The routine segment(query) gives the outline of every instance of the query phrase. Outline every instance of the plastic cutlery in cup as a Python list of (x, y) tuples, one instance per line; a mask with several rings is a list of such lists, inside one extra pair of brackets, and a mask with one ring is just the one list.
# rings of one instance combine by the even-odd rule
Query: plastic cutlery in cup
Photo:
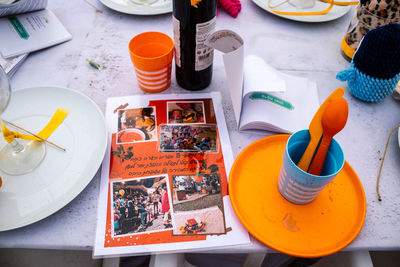
[(322, 139), (308, 172), (314, 175), (320, 175), (322, 170), (329, 146), (334, 135), (335, 135), (343, 129), (346, 124), (348, 116), (348, 103), (343, 97), (332, 100), (331, 102), (327, 107), (322, 116), (321, 121), (322, 126), (323, 130), (323, 134)]
[(310, 141), (306, 149), (297, 165), (301, 169), (306, 172), (309, 167), (313, 156), (321, 138), (323, 131), (321, 121), (322, 116), (325, 110), (329, 104), (332, 100), (344, 96), (344, 88), (338, 88), (333, 92), (331, 93), (321, 105), (316, 113), (313, 118), (309, 126)]

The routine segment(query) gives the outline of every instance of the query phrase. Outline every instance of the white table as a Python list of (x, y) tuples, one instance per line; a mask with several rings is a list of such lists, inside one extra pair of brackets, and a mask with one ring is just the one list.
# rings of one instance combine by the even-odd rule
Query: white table
[[(345, 97), (349, 101), (350, 109), (349, 120), (344, 130), (336, 137), (342, 145), (347, 159), (359, 176), (365, 190), (367, 201), (367, 214), (364, 226), (358, 237), (344, 250), (400, 250), (400, 156), (397, 135), (391, 139), (382, 174), (381, 187), (383, 201), (379, 203), (375, 190), (377, 175), (387, 136), (391, 129), (399, 123), (400, 105), (390, 97), (376, 104), (370, 104), (358, 101), (348, 93), (346, 84), (335, 79), (336, 73), (350, 65), (340, 54), (340, 43), (346, 31), (353, 12), (347, 13), (344, 17), (332, 22), (316, 24), (299, 23), (276, 17), (259, 8), (249, 0), (242, 0), (242, 11), (236, 20), (220, 9), (217, 21), (217, 29), (230, 29), (240, 34), (245, 41), (245, 53), (259, 55), (275, 68), (288, 73), (309, 78), (317, 83), (320, 100), (324, 100), (336, 87), (346, 87)], [(91, 1), (103, 10), (103, 15), (81, 0), (69, 1), (51, 0), (49, 7), (73, 35), (72, 41), (31, 54), (12, 79), (12, 85), (14, 89), (47, 85), (67, 87), (81, 91), (90, 97), (104, 110), (107, 97), (144, 93), (138, 88), (128, 51), (128, 42), (135, 35), (141, 32), (153, 30), (163, 32), (172, 36), (171, 14), (155, 16), (132, 16), (116, 12), (107, 8), (96, 1)], [(72, 249), (91, 249), (94, 242), (96, 211), (100, 177), (99, 171), (92, 181), (80, 195), (58, 212), (43, 220), (22, 228), (0, 233), (0, 247), (15, 248)], [(223, 96), (223, 105), (232, 144), (234, 156), (251, 143), (261, 136), (237, 133), (230, 99), (225, 79), (224, 69), (221, 55), (216, 53), (214, 64), (214, 75), (212, 83), (205, 91), (220, 91)], [(268, 248), (253, 240), (252, 246), (244, 248), (226, 248), (223, 252), (267, 252)], [(178, 87), (173, 77), (172, 86), (163, 93), (189, 93)], [(95, 70), (88, 65), (86, 59), (91, 59), (103, 66), (102, 70)]]

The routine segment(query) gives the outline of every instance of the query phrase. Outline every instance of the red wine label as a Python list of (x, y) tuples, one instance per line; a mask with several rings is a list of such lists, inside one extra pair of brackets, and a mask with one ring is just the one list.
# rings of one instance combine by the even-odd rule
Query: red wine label
[(214, 18), (206, 22), (196, 24), (196, 33), (195, 66), (195, 71), (199, 71), (203, 70), (207, 68), (212, 65), (213, 59), (213, 48), (205, 45), (206, 40), (211, 33), (215, 31), (216, 23), (216, 16)]
[(180, 24), (179, 20), (172, 16), (174, 40), (174, 46), (175, 62), (178, 67), (181, 67), (181, 60), (180, 41)]

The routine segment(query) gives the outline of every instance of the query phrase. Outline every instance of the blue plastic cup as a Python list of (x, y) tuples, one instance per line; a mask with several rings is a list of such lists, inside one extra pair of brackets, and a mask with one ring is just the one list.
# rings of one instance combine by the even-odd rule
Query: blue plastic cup
[(284, 197), (289, 201), (296, 204), (307, 204), (311, 202), (316, 198), (326, 185), (330, 183), (342, 169), (344, 165), (344, 154), (340, 146), (337, 141), (333, 139), (329, 147), (322, 171), (320, 176), (313, 175), (303, 171), (296, 165), (300, 160), (310, 140), (309, 130), (301, 130), (291, 135), (287, 142), (283, 157), (283, 161), (278, 181), (278, 188), (283, 197)]

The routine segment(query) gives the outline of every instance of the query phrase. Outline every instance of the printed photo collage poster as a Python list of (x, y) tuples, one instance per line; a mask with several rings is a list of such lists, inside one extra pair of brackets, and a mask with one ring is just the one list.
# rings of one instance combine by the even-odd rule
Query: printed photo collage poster
[(230, 169), (233, 163), (233, 157), (221, 103), (220, 93), (201, 93), (203, 94), (157, 95), (139, 95), (124, 97), (109, 98), (107, 102), (106, 121), (109, 134), (109, 143), (102, 167), (94, 257), (117, 255), (128, 255), (158, 252), (178, 252), (186, 250), (197, 251), (220, 247), (250, 244), (249, 235), (238, 220), (231, 206), (228, 193), (228, 178)]

